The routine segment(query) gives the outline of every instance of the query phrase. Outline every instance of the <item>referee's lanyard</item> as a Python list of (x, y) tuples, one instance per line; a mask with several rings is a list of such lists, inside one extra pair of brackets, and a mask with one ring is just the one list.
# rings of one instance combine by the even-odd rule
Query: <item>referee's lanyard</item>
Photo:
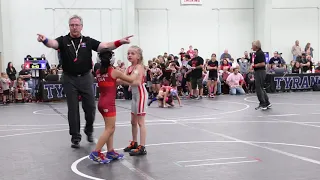
[(80, 42), (77, 48), (77, 50), (74, 43), (72, 39), (71, 42), (74, 48), (76, 56), (74, 60), (74, 62), (76, 62), (78, 57), (78, 52), (80, 48), (83, 38), (82, 35), (80, 41)]

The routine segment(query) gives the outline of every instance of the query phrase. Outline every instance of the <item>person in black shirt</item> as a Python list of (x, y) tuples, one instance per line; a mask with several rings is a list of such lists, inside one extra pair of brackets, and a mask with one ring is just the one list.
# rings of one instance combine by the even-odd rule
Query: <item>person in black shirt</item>
[(194, 49), (194, 57), (190, 62), (189, 60), (188, 65), (190, 65), (192, 70), (191, 75), (191, 84), (193, 91), (193, 97), (190, 98), (195, 98), (197, 93), (197, 86), (199, 90), (199, 95), (198, 99), (201, 99), (203, 94), (203, 88), (202, 84), (203, 78), (202, 80), (203, 72), (203, 67), (204, 61), (202, 57), (198, 56), (198, 49)]
[(16, 79), (16, 74), (17, 74), (16, 70), (13, 66), (12, 62), (9, 62), (6, 69), (6, 72), (8, 76), (11, 81), (15, 81)]
[(252, 67), (254, 68), (255, 74), (254, 73), (255, 83), (256, 92), (259, 102), (260, 102), (258, 107), (255, 109), (259, 109), (260, 108), (264, 110), (271, 107), (268, 96), (265, 90), (264, 89), (264, 84), (266, 76), (266, 62), (264, 53), (261, 49), (261, 44), (259, 40), (252, 42), (252, 50), (255, 51), (254, 63)]
[(207, 69), (209, 72), (208, 79), (207, 83), (208, 83), (209, 96), (212, 98), (214, 98), (216, 94), (217, 90), (217, 86), (218, 72), (217, 70), (219, 65), (218, 61), (216, 59), (216, 54), (212, 54), (211, 56), (211, 60), (208, 61)]
[(81, 32), (83, 28), (83, 21), (80, 16), (74, 15), (69, 20), (69, 27), (70, 33), (64, 36), (61, 36), (55, 39), (47, 39), (44, 35), (38, 34), (38, 41), (43, 43), (47, 47), (52, 48), (60, 51), (60, 55), (63, 72), (62, 80), (63, 82), (64, 93), (66, 94), (68, 110), (69, 132), (71, 136), (72, 148), (80, 148), (79, 144), (81, 140), (80, 127), (79, 101), (78, 99), (80, 94), (82, 100), (82, 107), (85, 113), (86, 126), (84, 131), (89, 142), (93, 142), (93, 127), (96, 111), (94, 92), (92, 87), (94, 78), (91, 72), (92, 68), (92, 50), (98, 52), (102, 49), (107, 48), (111, 50), (115, 49), (124, 44), (129, 44), (131, 36), (112, 42), (100, 42), (87, 36), (83, 36)]

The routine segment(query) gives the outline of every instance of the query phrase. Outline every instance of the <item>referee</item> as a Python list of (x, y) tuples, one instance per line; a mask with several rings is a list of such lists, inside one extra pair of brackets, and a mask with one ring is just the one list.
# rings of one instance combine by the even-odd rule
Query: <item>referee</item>
[(38, 34), (38, 41), (43, 43), (47, 47), (60, 50), (61, 61), (63, 72), (63, 84), (64, 92), (66, 95), (68, 110), (69, 132), (71, 138), (72, 148), (79, 148), (81, 139), (80, 126), (79, 102), (78, 98), (80, 94), (82, 101), (82, 107), (84, 111), (86, 123), (84, 131), (89, 142), (93, 142), (93, 124), (95, 119), (96, 109), (95, 98), (93, 88), (93, 83), (94, 79), (91, 72), (92, 66), (92, 50), (98, 52), (104, 48), (108, 48), (112, 50), (117, 48), (123, 44), (131, 43), (129, 39), (131, 36), (125, 38), (114, 42), (100, 42), (87, 36), (83, 36), (81, 32), (83, 28), (83, 19), (79, 16), (75, 15), (69, 18), (69, 27), (70, 33), (64, 36), (61, 36), (55, 39), (49, 39), (43, 35)]
[(252, 50), (255, 51), (254, 63), (252, 67), (253, 67), (255, 72), (254, 74), (255, 82), (255, 86), (256, 92), (259, 102), (260, 102), (258, 107), (255, 109), (260, 109), (265, 110), (271, 107), (271, 102), (270, 104), (268, 96), (264, 88), (264, 86), (266, 75), (266, 62), (264, 53), (261, 49), (261, 44), (259, 40), (257, 40), (252, 43)]

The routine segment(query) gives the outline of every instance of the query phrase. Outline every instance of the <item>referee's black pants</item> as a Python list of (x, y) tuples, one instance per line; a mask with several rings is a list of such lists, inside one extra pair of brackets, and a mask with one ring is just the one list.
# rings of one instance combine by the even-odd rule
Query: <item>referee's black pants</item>
[(94, 92), (93, 88), (93, 84), (94, 80), (93, 75), (89, 72), (84, 74), (77, 76), (70, 75), (66, 73), (63, 74), (63, 84), (64, 92), (66, 95), (68, 110), (69, 133), (72, 137), (71, 141), (81, 141), (81, 136), (80, 129), (81, 125), (80, 121), (79, 104), (79, 95), (81, 96), (82, 102), (82, 107), (85, 114), (86, 125), (84, 131), (86, 135), (91, 136), (93, 132), (93, 125), (95, 118), (96, 109)]
[(264, 88), (265, 81), (266, 75), (266, 70), (258, 70), (254, 72), (255, 84), (255, 88), (256, 92), (259, 102), (259, 106), (264, 107), (268, 106), (270, 104), (268, 96)]

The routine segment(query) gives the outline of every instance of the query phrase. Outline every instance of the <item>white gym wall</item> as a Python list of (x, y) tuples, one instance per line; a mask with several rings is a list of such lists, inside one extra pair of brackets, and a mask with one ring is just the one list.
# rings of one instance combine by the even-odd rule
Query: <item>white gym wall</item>
[(271, 41), (272, 51), (278, 51), (283, 53), (283, 56), (287, 63), (288, 63), (292, 60), (291, 49), (295, 41), (299, 39), (301, 48), (304, 50), (306, 44), (310, 42), (312, 47), (314, 48), (314, 59), (319, 62), (319, 53), (320, 49), (319, 45), (320, 37), (319, 35), (320, 31), (320, 13), (319, 9), (320, 5), (320, 0), (297, 0), (293, 1), (285, 0), (272, 0), (271, 23)]
[[(11, 60), (19, 70), (25, 56), (29, 54), (35, 57), (45, 53), (51, 64), (58, 64), (56, 51), (46, 48), (36, 41), (36, 33), (41, 33), (52, 39), (68, 33), (68, 18), (73, 14), (77, 14), (83, 17), (84, 21), (83, 33), (102, 41), (112, 41), (127, 35), (134, 34), (133, 43), (141, 46), (144, 51), (145, 61), (165, 52), (177, 54), (182, 46), (187, 50), (189, 45), (199, 49), (200, 55), (204, 58), (209, 58), (212, 53), (216, 53), (219, 57), (226, 47), (234, 58), (241, 57), (245, 50), (250, 50), (251, 42), (255, 39), (261, 39), (263, 46), (263, 50), (271, 52), (276, 51), (282, 52), (287, 63), (291, 60), (291, 48), (295, 40), (300, 40), (300, 44), (303, 49), (306, 43), (310, 42), (315, 50), (314, 55), (315, 60), (319, 60), (320, 42), (319, 31), (320, 27), (319, 12), (320, 0), (293, 1), (285, 0), (202, 0), (202, 5), (196, 6), (184, 6), (180, 5), (181, 0), (76, 0), (34, 0), (30, 1), (20, 0), (1, 0), (1, 26), (0, 47), (2, 59), (2, 70), (5, 70), (6, 64)], [(117, 58), (125, 61), (127, 45), (116, 50)], [(131, 5), (123, 6), (130, 1)], [(95, 62), (95, 53), (93, 58)]]
[(234, 57), (238, 57), (242, 56), (245, 50), (250, 50), (250, 45), (254, 37), (253, 0), (203, 0), (202, 5), (196, 6), (192, 5), (182, 6), (179, 0), (164, 0), (160, 1), (140, 0), (136, 0), (137, 22), (139, 38), (139, 42), (144, 51), (145, 58), (150, 59), (165, 52), (178, 54), (182, 46), (187, 52), (189, 45), (199, 49), (199, 54), (204, 58), (209, 58), (213, 52), (220, 56), (226, 47)]

